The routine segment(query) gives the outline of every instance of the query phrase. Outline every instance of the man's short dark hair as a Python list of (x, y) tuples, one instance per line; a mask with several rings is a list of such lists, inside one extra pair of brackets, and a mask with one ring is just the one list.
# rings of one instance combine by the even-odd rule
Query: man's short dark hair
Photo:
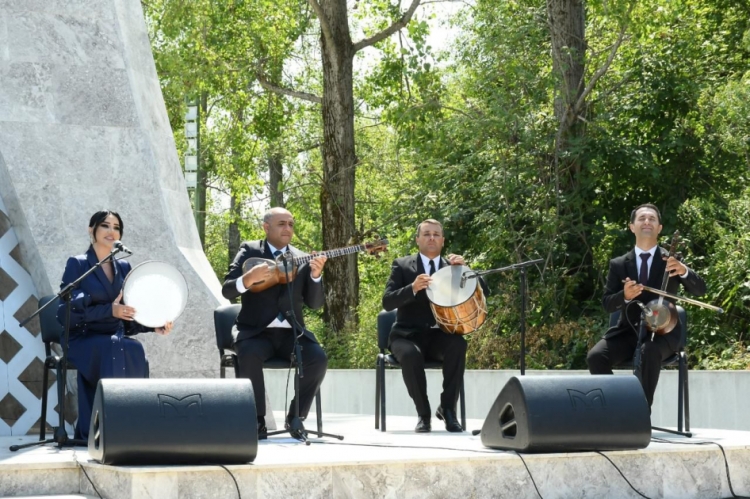
[(631, 212), (630, 223), (634, 223), (636, 216), (638, 210), (642, 208), (647, 208), (655, 211), (656, 212), (659, 224), (662, 225), (662, 220), (660, 212), (658, 208), (654, 204), (650, 203), (645, 203), (647, 204), (642, 204), (638, 206)]
[(442, 223), (435, 219), (426, 219), (424, 220), (418, 224), (417, 229), (417, 237), (421, 236), (420, 235), (421, 227), (424, 224), (429, 224), (438, 225), (440, 228), (442, 233), (443, 229)]

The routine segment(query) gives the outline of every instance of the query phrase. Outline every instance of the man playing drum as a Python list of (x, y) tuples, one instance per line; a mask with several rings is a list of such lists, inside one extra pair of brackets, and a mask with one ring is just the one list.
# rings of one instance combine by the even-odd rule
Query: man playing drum
[[(397, 309), (397, 318), (389, 337), (389, 348), (402, 367), (402, 374), (409, 393), (415, 404), (419, 420), (415, 432), (431, 432), (431, 410), (426, 388), (425, 357), (443, 361), (443, 391), (441, 395), (441, 403), (436, 412), (437, 418), (445, 422), (446, 430), (450, 432), (463, 432), (456, 415), (456, 405), (463, 380), (465, 367), (466, 341), (462, 336), (443, 332), (437, 325), (425, 290), (431, 283), (431, 275), (444, 266), (465, 264), (462, 256), (451, 254), (446, 258), (440, 256), (444, 243), (443, 226), (438, 220), (426, 219), (417, 226), (416, 242), (420, 253), (395, 259), (382, 301), (383, 308), (388, 311)], [(484, 293), (488, 292), (484, 283), (480, 280)], [(473, 279), (469, 283), (476, 285)]]

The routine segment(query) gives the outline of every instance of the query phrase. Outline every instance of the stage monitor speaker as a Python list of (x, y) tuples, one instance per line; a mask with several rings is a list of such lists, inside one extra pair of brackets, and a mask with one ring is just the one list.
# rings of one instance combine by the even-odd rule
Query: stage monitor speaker
[(94, 400), (88, 444), (88, 451), (91, 458), (104, 464), (241, 464), (251, 462), (256, 458), (258, 443), (256, 408), (250, 379), (104, 379), (99, 382)]
[(627, 375), (549, 375), (512, 377), (501, 391), (486, 418), (481, 431), (481, 441), (486, 447), (523, 452), (556, 452), (637, 449), (648, 447), (651, 437), (650, 411), (641, 384), (635, 376)]

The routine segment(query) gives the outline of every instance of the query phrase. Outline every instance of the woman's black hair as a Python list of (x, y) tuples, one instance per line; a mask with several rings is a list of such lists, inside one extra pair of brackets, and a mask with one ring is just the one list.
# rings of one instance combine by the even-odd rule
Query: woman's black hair
[(104, 210), (96, 212), (90, 219), (89, 226), (92, 229), (92, 236), (95, 242), (96, 232), (98, 228), (106, 219), (109, 215), (115, 216), (118, 220), (120, 228), (120, 237), (122, 237), (124, 230), (124, 226), (120, 215), (116, 212), (108, 210)]

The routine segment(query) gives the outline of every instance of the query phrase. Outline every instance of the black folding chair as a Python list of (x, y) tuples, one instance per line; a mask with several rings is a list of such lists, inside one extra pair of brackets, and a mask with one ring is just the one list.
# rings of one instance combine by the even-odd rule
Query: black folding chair
[[(239, 363), (236, 353), (233, 348), (232, 329), (242, 306), (238, 304), (219, 306), (214, 312), (214, 319), (216, 339), (220, 357), (220, 378), (226, 378), (226, 368), (233, 368), (236, 378), (239, 374)], [(280, 358), (271, 358), (263, 363), (263, 369), (288, 369), (290, 366), (290, 361)], [(322, 433), (322, 408), (320, 392), (319, 389), (315, 396), (316, 404), (317, 431)]]
[[(377, 319), (378, 339), (378, 345), (380, 352), (377, 357), (376, 370), (376, 376), (375, 429), (381, 429), (384, 433), (386, 430), (386, 402), (385, 371), (386, 367), (396, 369), (400, 369), (401, 365), (393, 355), (386, 352), (388, 345), (388, 340), (391, 329), (396, 319), (396, 310), (390, 311), (386, 311), (382, 310), (378, 315)], [(466, 429), (465, 402), (465, 397), (464, 386), (462, 382), (460, 390), (459, 401), (462, 427)], [(425, 359), (425, 369), (442, 369), (443, 362), (432, 359)], [(382, 428), (379, 426), (382, 419)]]
[[(46, 416), (48, 404), (49, 374), (49, 370), (54, 370), (57, 382), (58, 400), (61, 400), (64, 395), (65, 380), (61, 379), (62, 373), (62, 361), (61, 357), (54, 353), (51, 347), (53, 343), (60, 345), (61, 340), (64, 332), (63, 328), (58, 321), (56, 316), (58, 308), (59, 300), (56, 295), (49, 295), (41, 298), (38, 303), (40, 308), (48, 302), (54, 300), (55, 302), (43, 310), (40, 314), (40, 323), (42, 338), (45, 348), (45, 357), (43, 373), (42, 398), (42, 402), (40, 422), (40, 440), (45, 440), (46, 436)], [(68, 360), (67, 365), (67, 370), (77, 370), (76, 366)]]
[[(677, 304), (676, 308), (678, 312), (679, 321), (681, 325), (681, 334), (677, 350), (668, 358), (661, 362), (661, 367), (678, 366), (678, 404), (677, 427), (679, 432), (683, 432), (683, 416), (685, 424), (685, 432), (690, 432), (689, 401), (688, 368), (688, 359), (686, 349), (688, 325), (685, 309)], [(610, 327), (614, 326), (618, 323), (620, 315), (620, 310), (610, 314)], [(634, 369), (633, 359), (620, 364), (615, 367)]]

